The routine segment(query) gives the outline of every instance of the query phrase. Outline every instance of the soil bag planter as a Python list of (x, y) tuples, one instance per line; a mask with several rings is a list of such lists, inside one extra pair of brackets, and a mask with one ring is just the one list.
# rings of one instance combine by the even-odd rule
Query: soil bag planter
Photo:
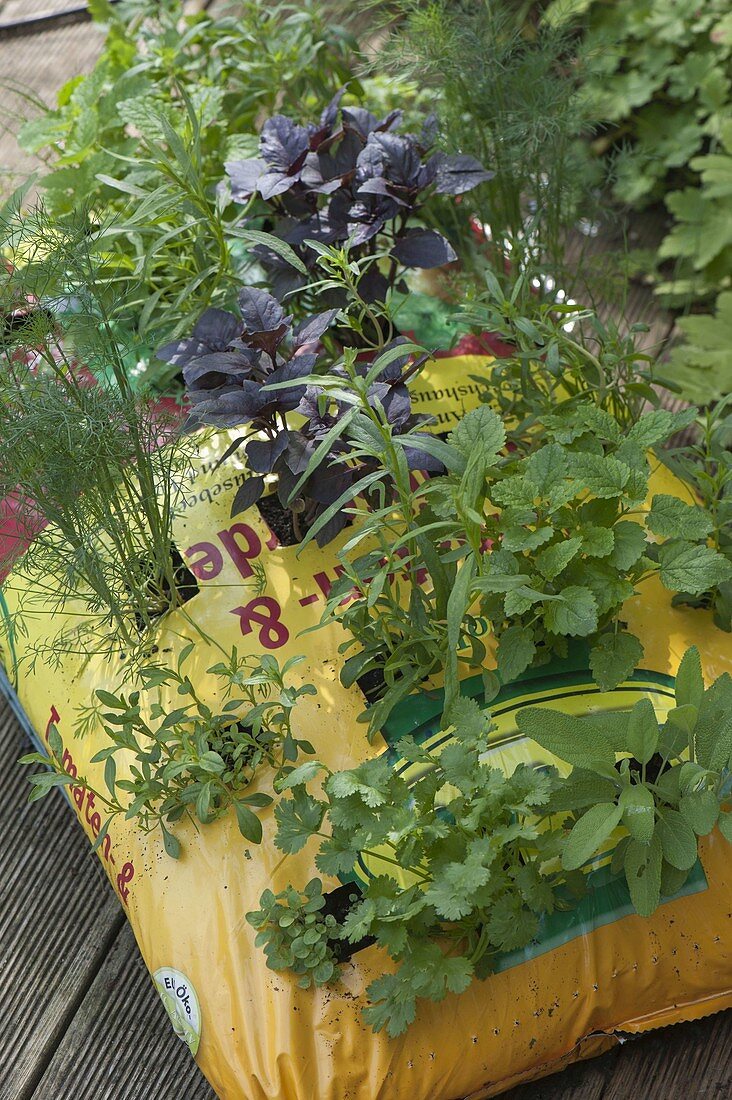
[[(624, 880), (611, 875), (607, 852), (589, 868), (590, 889), (578, 906), (545, 919), (537, 942), (499, 959), (496, 973), (438, 1004), (420, 1001), (416, 1022), (397, 1040), (373, 1033), (360, 1017), (368, 984), (390, 967), (387, 955), (371, 945), (353, 953), (335, 984), (306, 992), (290, 974), (270, 972), (244, 914), (257, 908), (262, 891), (308, 881), (316, 875), (312, 845), (285, 859), (274, 845), (273, 806), (260, 812), (264, 833), (262, 845), (252, 846), (239, 834), (233, 814), (207, 827), (177, 826), (183, 853), (177, 861), (166, 855), (159, 831), (146, 835), (133, 823), (116, 818), (97, 852), (135, 932), (142, 955), (177, 1030), (219, 1096), (228, 1100), (376, 1100), (408, 1096), (416, 1100), (479, 1100), (608, 1048), (617, 1033), (632, 1033), (702, 1016), (732, 1006), (730, 904), (732, 872), (726, 843), (717, 832), (701, 843), (701, 858), (681, 893), (645, 919), (633, 914)], [(198, 474), (188, 488), (174, 528), (175, 542), (200, 588), (184, 610), (226, 650), (275, 654), (279, 661), (304, 653), (297, 677), (316, 686), (317, 695), (302, 698), (293, 714), (293, 733), (312, 742), (318, 759), (334, 770), (353, 767), (368, 757), (387, 752), (394, 768), (406, 768), (393, 745), (407, 732), (426, 742), (449, 736), (439, 731), (440, 701), (437, 693), (420, 693), (393, 712), (382, 740), (370, 746), (357, 719), (365, 704), (360, 688), (340, 685), (338, 647), (345, 635), (336, 623), (302, 636), (319, 621), (348, 530), (326, 548), (281, 546), (256, 507), (231, 520), (231, 501), (244, 475), (237, 457), (215, 466), (228, 441), (224, 435), (201, 451)], [(629, 708), (638, 698), (649, 698), (660, 720), (673, 705), (673, 678), (684, 650), (698, 644), (709, 680), (732, 668), (732, 638), (717, 631), (706, 612), (671, 609), (668, 595), (651, 581), (626, 606), (625, 615), (646, 649), (641, 669), (611, 693), (599, 691), (582, 655), (540, 669), (503, 688), (491, 706), (496, 724), (490, 756), (509, 771), (522, 761), (540, 764), (554, 759), (517, 730), (514, 716), (521, 706), (540, 703), (579, 715)], [(16, 638), (3, 657), (22, 707), (43, 744), (54, 724), (62, 737), (67, 767), (103, 784), (102, 765), (89, 762), (105, 744), (103, 733), (74, 738), (75, 711), (99, 688), (117, 688), (122, 669), (101, 658), (65, 658), (60, 668), (26, 672), (22, 658), (45, 633), (41, 597), (27, 637)], [(485, 360), (455, 355), (426, 370), (415, 384), (415, 410), (437, 416), (443, 429), (477, 401), (470, 377)], [(211, 686), (205, 672), (221, 655), (194, 634), (182, 613), (172, 612), (157, 640), (159, 661), (173, 662), (190, 638), (197, 642), (185, 669), (204, 699)], [(69, 788), (70, 803), (91, 840), (99, 833), (105, 816), (84, 788)], [(678, 491), (678, 483), (662, 468), (653, 474), (652, 492)], [(252, 790), (270, 790), (271, 775), (258, 775)], [(17, 597), (10, 583), (6, 597), (11, 613)], [(479, 692), (477, 679), (463, 684), (467, 693)], [(368, 859), (360, 860), (359, 875), (371, 874)], [(329, 891), (342, 884), (326, 877)]]

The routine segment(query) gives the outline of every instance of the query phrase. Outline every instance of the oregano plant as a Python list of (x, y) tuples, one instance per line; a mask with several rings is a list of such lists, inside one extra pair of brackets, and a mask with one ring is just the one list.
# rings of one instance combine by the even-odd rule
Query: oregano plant
[[(213, 711), (183, 667), (194, 651), (193, 641), (181, 649), (176, 667), (148, 666), (139, 670), (140, 688), (128, 693), (97, 689), (93, 705), (81, 711), (79, 731), (82, 735), (101, 726), (106, 744), (92, 758), (92, 763), (104, 763), (104, 791), (70, 768), (59, 731), (51, 726), (48, 754), (34, 752), (23, 757), (20, 763), (45, 765), (49, 770), (30, 775), (33, 799), (46, 795), (54, 786), (80, 786), (93, 794), (106, 816), (102, 839), (115, 816), (136, 820), (143, 832), (161, 829), (166, 852), (177, 859), (182, 849), (174, 827), (185, 819), (207, 826), (233, 809), (241, 835), (255, 845), (262, 840), (262, 824), (255, 811), (273, 803), (271, 794), (248, 790), (254, 778), (265, 768), (274, 769), (275, 776), (287, 775), (300, 753), (313, 754), (311, 743), (296, 737), (291, 725), (292, 711), (301, 697), (316, 692), (311, 684), (296, 686), (288, 682), (290, 671), (305, 658), (293, 657), (280, 667), (274, 656), (265, 653), (258, 661), (240, 654), (235, 647), (206, 673), (216, 678), (220, 709)], [(175, 706), (166, 701), (174, 691)]]

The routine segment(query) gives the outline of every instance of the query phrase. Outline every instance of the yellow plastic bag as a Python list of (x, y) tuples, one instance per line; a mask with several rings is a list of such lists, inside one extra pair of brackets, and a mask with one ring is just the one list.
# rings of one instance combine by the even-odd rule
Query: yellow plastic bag
[[(608, 853), (599, 855), (592, 872), (594, 888), (576, 909), (546, 920), (539, 944), (502, 958), (497, 973), (438, 1004), (421, 1002), (415, 1024), (397, 1040), (373, 1034), (360, 1018), (367, 987), (390, 963), (375, 946), (357, 952), (344, 967), (340, 983), (306, 992), (290, 976), (269, 971), (244, 915), (258, 906), (261, 891), (305, 883), (316, 874), (312, 845), (284, 860), (275, 845), (272, 807), (261, 812), (265, 838), (260, 846), (248, 846), (230, 817), (196, 831), (188, 825), (178, 828), (184, 852), (177, 862), (166, 855), (160, 834), (144, 835), (132, 822), (114, 821), (98, 853), (135, 932), (142, 953), (176, 1030), (219, 1095), (227, 1100), (451, 1100), (486, 1097), (608, 1048), (615, 1032), (635, 1032), (708, 1014), (732, 1005), (729, 848), (716, 832), (703, 843), (701, 860), (679, 897), (663, 904), (649, 920), (632, 914), (625, 887), (610, 875)], [(215, 468), (226, 441), (206, 446), (175, 525), (175, 540), (201, 589), (183, 611), (169, 615), (158, 658), (174, 657), (194, 634), (186, 613), (226, 650), (275, 653), (280, 661), (305, 653), (297, 675), (316, 686), (318, 695), (301, 699), (293, 715), (293, 732), (312, 741), (318, 757), (333, 770), (353, 767), (368, 756), (390, 751), (395, 767), (403, 766), (387, 743), (369, 745), (356, 718), (365, 704), (359, 689), (339, 684), (341, 628), (334, 624), (301, 637), (301, 631), (318, 623), (347, 531), (325, 549), (280, 547), (256, 508), (231, 520), (231, 500), (244, 475), (236, 457)], [(601, 693), (580, 661), (542, 669), (503, 690), (492, 706), (497, 725), (493, 753), (503, 766), (552, 758), (517, 732), (514, 719), (518, 706), (535, 701), (579, 714), (628, 706), (641, 695), (650, 699), (661, 717), (671, 704), (673, 676), (688, 645), (699, 645), (709, 679), (732, 669), (732, 638), (719, 632), (705, 612), (671, 609), (668, 594), (651, 582), (626, 607), (630, 627), (644, 643), (643, 668), (614, 692)], [(117, 686), (122, 671), (101, 658), (67, 658), (60, 668), (24, 673), (23, 655), (43, 636), (46, 625), (40, 613), (5, 662), (19, 661), (18, 697), (42, 741), (55, 724), (63, 740), (66, 766), (103, 785), (102, 765), (89, 762), (105, 743), (102, 732), (81, 740), (73, 738), (75, 710), (90, 701), (96, 688)], [(465, 356), (441, 361), (415, 383), (417, 411), (438, 414), (444, 431), (459, 412), (474, 406), (478, 397), (468, 378), (483, 361)], [(395, 713), (385, 734), (388, 743), (408, 731), (426, 740), (438, 737), (438, 704), (425, 694)], [(70, 800), (90, 840), (100, 833), (105, 815), (91, 793), (78, 786), (70, 788)], [(186, 669), (205, 700), (213, 685), (204, 672), (221, 654), (198, 639)], [(652, 491), (679, 491), (679, 484), (662, 468), (653, 473)], [(262, 775), (253, 788), (268, 791), (269, 778)], [(359, 873), (371, 873), (365, 858)]]

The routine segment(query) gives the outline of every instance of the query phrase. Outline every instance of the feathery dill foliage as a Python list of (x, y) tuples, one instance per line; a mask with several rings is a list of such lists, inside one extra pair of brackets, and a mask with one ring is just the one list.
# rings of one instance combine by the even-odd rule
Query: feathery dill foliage
[[(599, 172), (576, 139), (588, 125), (579, 76), (587, 60), (579, 55), (577, 42), (561, 29), (545, 25), (534, 26), (526, 17), (526, 7), (507, 0), (371, 0), (371, 6), (392, 23), (385, 43), (379, 47), (378, 64), (408, 76), (418, 73), (422, 82), (431, 85), (447, 145), (475, 156), (496, 175), (476, 192), (477, 202), (471, 202), (489, 231), (495, 252), (494, 267), (501, 274), (506, 260), (513, 276), (522, 269), (534, 275), (548, 269), (566, 283), (576, 271), (576, 258), (571, 273), (565, 269), (565, 234), (579, 216), (590, 217)], [(467, 216), (465, 208), (447, 204), (441, 213), (454, 224)]]
[(149, 631), (164, 612), (181, 602), (181, 563), (172, 545), (172, 520), (180, 478), (188, 468), (192, 442), (173, 438), (172, 419), (131, 386), (125, 362), (135, 350), (119, 346), (110, 321), (110, 306), (93, 240), (86, 234), (84, 217), (49, 218), (41, 206), (22, 214), (18, 194), (0, 212), (0, 250), (9, 264), (0, 277), (0, 498), (9, 498), (18, 512), (19, 547), (6, 553), (0, 569), (8, 569), (27, 540), (33, 540), (9, 586), (29, 584), (7, 629), (23, 630), (25, 615), (45, 615), (52, 629), (35, 654), (54, 661), (68, 651), (97, 652), (134, 651), (150, 641)]

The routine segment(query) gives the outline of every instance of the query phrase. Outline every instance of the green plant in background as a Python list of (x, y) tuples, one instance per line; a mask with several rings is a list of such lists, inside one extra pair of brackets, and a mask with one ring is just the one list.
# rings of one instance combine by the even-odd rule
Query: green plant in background
[(544, 302), (533, 297), (529, 279), (520, 276), (507, 293), (490, 270), (484, 273), (485, 290), (474, 284), (467, 293), (457, 315), (458, 325), (471, 327), (478, 337), (484, 332), (500, 338), (507, 346), (503, 354), (481, 369), (481, 376), (472, 378), (482, 389), (481, 399), (499, 411), (506, 421), (511, 442), (522, 447), (540, 429), (545, 416), (571, 409), (576, 402), (588, 398), (615, 417), (621, 429), (632, 427), (646, 405), (659, 406), (660, 388), (668, 383), (656, 373), (654, 356), (638, 348), (638, 334), (648, 330), (639, 322), (623, 335), (611, 321), (603, 322), (595, 311), (572, 302)]
[(656, 200), (666, 200), (671, 213), (683, 221), (689, 218), (706, 227), (702, 234), (676, 227), (661, 249), (661, 256), (681, 256), (685, 262), (663, 291), (680, 298), (707, 294), (729, 275), (730, 254), (725, 235), (719, 238), (720, 250), (710, 249), (713, 220), (721, 215), (714, 190), (706, 190), (715, 179), (704, 179), (706, 154), (715, 153), (730, 118), (731, 90), (728, 65), (732, 49), (732, 32), (726, 0), (708, 0), (702, 5), (687, 4), (684, 0), (649, 0), (640, 6), (629, 0), (557, 0), (547, 6), (543, 20), (558, 27), (576, 24), (583, 34), (584, 50), (593, 58), (585, 89), (589, 112), (606, 130), (594, 142), (597, 153), (620, 149), (614, 168), (616, 197), (637, 208)]
[[(334, 773), (311, 761), (292, 772), (279, 787), (293, 793), (274, 807), (278, 826), (275, 843), (286, 854), (296, 853), (315, 838), (319, 843), (315, 864), (327, 876), (350, 876), (360, 855), (367, 859), (374, 872), (361, 891), (355, 889), (342, 924), (323, 912), (322, 883), (316, 878), (301, 891), (291, 887), (278, 895), (265, 890), (258, 910), (247, 914), (272, 970), (292, 969), (304, 987), (333, 980), (343, 948), (367, 940), (385, 949), (397, 967), (369, 985), (364, 1019), (378, 1032), (385, 1027), (392, 1038), (404, 1032), (414, 1019), (418, 999), (442, 1000), (449, 992), (464, 992), (474, 977), (487, 977), (497, 953), (525, 946), (538, 934), (540, 914), (553, 911), (557, 886), (568, 877), (558, 868), (550, 870), (549, 861), (556, 860), (558, 832), (537, 828), (536, 819), (558, 785), (555, 769), (534, 770), (522, 764), (508, 777), (484, 760), (492, 724), (473, 701), (463, 699), (454, 712), (454, 741), (440, 751), (429, 751), (408, 737), (397, 746), (401, 755), (420, 766), (420, 776), (410, 784), (381, 756), (350, 770)], [(324, 799), (308, 793), (305, 784), (324, 772)]]
[[(346, 82), (357, 94), (361, 88), (349, 69), (354, 41), (328, 17), (321, 4), (265, 4), (258, 0), (246, 0), (218, 19), (203, 13), (182, 18), (178, 0), (133, 0), (116, 6), (97, 0), (91, 12), (109, 28), (104, 52), (91, 74), (73, 79), (59, 92), (58, 107), (26, 123), (19, 136), (25, 150), (42, 154), (46, 168), (39, 180), (49, 214), (61, 217), (82, 210), (106, 262), (97, 274), (116, 292), (112, 318), (122, 328), (124, 342), (134, 331), (143, 364), (150, 360), (153, 344), (179, 334), (208, 304), (234, 299), (233, 272), (243, 262), (244, 246), (227, 232), (216, 190), (226, 160), (255, 150), (255, 125), (261, 114), (291, 102), (300, 110), (328, 100)], [(149, 369), (159, 389), (171, 381), (160, 363)]]
[(568, 813), (566, 838), (562, 846), (562, 865), (567, 872), (584, 866), (621, 826), (623, 833), (614, 850), (612, 870), (625, 875), (633, 905), (641, 916), (651, 916), (663, 898), (681, 890), (698, 857), (698, 837), (709, 835), (717, 824), (727, 840), (732, 841), (732, 813), (720, 809), (732, 794), (730, 767), (732, 760), (732, 679), (726, 672), (705, 691), (699, 654), (695, 647), (686, 651), (676, 675), (675, 703), (661, 727), (649, 699), (639, 700), (629, 712), (578, 718), (553, 709), (531, 707), (518, 712), (519, 730), (573, 768), (543, 810), (551, 816)]
[[(384, 43), (380, 45), (374, 67), (418, 78), (433, 91), (447, 147), (473, 155), (496, 172), (493, 180), (483, 185), (474, 204), (445, 204), (434, 212), (442, 229), (453, 233), (463, 265), (482, 264), (476, 253), (488, 251), (495, 274), (501, 279), (506, 269), (512, 279), (521, 270), (537, 277), (541, 287), (547, 270), (569, 290), (581, 261), (565, 262), (565, 232), (581, 216), (592, 218), (594, 207), (593, 191), (603, 175), (577, 139), (589, 123), (580, 76), (584, 67), (576, 41), (562, 29), (526, 21), (526, 6), (492, 0), (374, 0), (373, 5), (390, 29)], [(489, 238), (481, 244), (467, 231), (468, 215), (476, 208)]]
[[(34, 652), (54, 660), (67, 650), (132, 651), (150, 642), (150, 632), (165, 612), (185, 602), (187, 583), (183, 564), (172, 542), (173, 511), (195, 447), (192, 441), (174, 437), (174, 419), (131, 388), (126, 361), (110, 320), (108, 299), (96, 277), (99, 265), (82, 223), (74, 219), (49, 218), (41, 208), (20, 215), (17, 198), (0, 210), (0, 236), (13, 263), (0, 282), (0, 316), (3, 326), (0, 347), (0, 495), (16, 502), (20, 539), (31, 544), (22, 561), (23, 591), (14, 625), (22, 629), (24, 616), (42, 607), (58, 632)], [(11, 547), (4, 568), (17, 556)]]
[[(135, 820), (146, 833), (161, 828), (166, 852), (177, 859), (181, 847), (173, 827), (184, 819), (206, 825), (218, 820), (233, 808), (241, 835), (255, 845), (262, 840), (262, 825), (254, 810), (271, 805), (271, 795), (248, 791), (253, 781), (266, 769), (275, 769), (275, 777), (287, 775), (300, 753), (313, 753), (311, 744), (293, 735), (291, 715), (300, 697), (316, 692), (310, 684), (295, 686), (287, 682), (288, 673), (305, 658), (291, 658), (281, 667), (271, 654), (258, 659), (241, 656), (235, 647), (205, 673), (216, 678), (221, 705), (218, 713), (202, 700), (200, 690), (182, 668), (195, 649), (192, 641), (181, 650), (176, 668), (148, 665), (139, 670), (140, 688), (127, 694), (97, 690), (95, 703), (80, 713), (79, 733), (101, 727), (109, 744), (92, 758), (92, 763), (104, 763), (105, 793), (91, 785), (86, 777), (70, 772), (59, 733), (53, 726), (49, 738), (50, 754), (30, 753), (20, 763), (43, 764), (51, 770), (31, 775), (32, 799), (40, 798), (56, 786), (79, 786), (93, 793), (106, 818), (96, 842), (102, 841), (115, 815)], [(175, 706), (166, 701), (174, 691)]]
[(711, 314), (693, 314), (680, 318), (677, 323), (684, 340), (672, 348), (668, 371), (688, 399), (704, 405), (718, 401), (732, 391), (732, 368), (729, 351), (732, 341), (732, 289), (720, 294), (716, 302), (715, 312)]
[[(728, 396), (713, 408), (700, 414), (696, 422), (696, 431), (693, 441), (682, 446), (661, 451), (659, 456), (676, 474), (690, 485), (703, 508), (687, 514), (686, 522), (692, 521), (685, 532), (687, 538), (695, 539), (700, 546), (710, 545), (721, 552), (728, 560), (732, 558), (732, 415), (729, 411), (732, 398)], [(732, 583), (723, 581), (707, 591), (697, 595), (681, 592), (674, 597), (672, 603), (713, 609), (715, 625), (726, 631), (732, 630)], [(661, 516), (656, 519), (658, 534), (681, 533), (684, 517), (678, 514), (669, 516), (665, 527)]]

